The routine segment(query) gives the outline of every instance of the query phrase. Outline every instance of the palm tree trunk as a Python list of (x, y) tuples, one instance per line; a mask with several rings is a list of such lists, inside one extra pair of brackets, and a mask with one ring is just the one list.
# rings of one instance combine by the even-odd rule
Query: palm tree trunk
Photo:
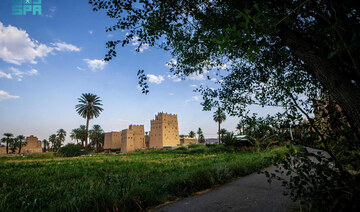
[(88, 150), (88, 135), (89, 121), (89, 116), (87, 116), (86, 129), (85, 145), (85, 150)]
[(21, 152), (22, 145), (20, 141), (20, 144), (18, 154), (22, 153)]
[(220, 130), (220, 120), (218, 123), (218, 131), (219, 139), (218, 143), (220, 144), (221, 137)]

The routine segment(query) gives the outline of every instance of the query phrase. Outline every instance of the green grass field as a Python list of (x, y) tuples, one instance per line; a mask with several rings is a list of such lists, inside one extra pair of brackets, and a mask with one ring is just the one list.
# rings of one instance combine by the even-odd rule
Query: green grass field
[(202, 150), (171, 150), (151, 150), (123, 155), (109, 155), (104, 154), (90, 155), (72, 158), (55, 157), (52, 153), (14, 157), (0, 157), (0, 211), (125, 211), (136, 211), (149, 209), (164, 202), (189, 195), (195, 192), (210, 188), (215, 185), (227, 182), (236, 177), (246, 175), (262, 169), (270, 165), (276, 155), (283, 154), (288, 150), (284, 147), (280, 147), (264, 152), (215, 153), (202, 146)]

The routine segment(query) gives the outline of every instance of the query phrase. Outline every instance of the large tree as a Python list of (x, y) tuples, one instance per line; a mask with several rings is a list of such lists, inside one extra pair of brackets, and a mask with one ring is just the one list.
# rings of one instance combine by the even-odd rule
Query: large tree
[(86, 119), (86, 127), (85, 144), (85, 148), (87, 151), (88, 139), (89, 123), (90, 119), (97, 118), (103, 110), (100, 98), (97, 95), (89, 93), (83, 93), (80, 98), (78, 98), (79, 103), (75, 107), (79, 115)]
[(226, 115), (219, 107), (215, 112), (213, 116), (214, 121), (218, 123), (218, 134), (219, 138), (218, 136), (219, 141), (218, 141), (220, 145), (221, 137), (221, 126), (220, 128), (221, 123), (225, 121), (226, 119)]
[[(286, 105), (288, 110), (292, 106), (300, 110), (298, 105), (294, 103), (298, 94), (308, 94), (315, 90), (329, 93), (347, 114), (349, 120), (358, 128), (360, 127), (360, 57), (359, 53), (360, 33), (360, 7), (351, 0), (321, 0), (317, 1), (305, 0), (276, 0), (272, 1), (256, 0), (237, 1), (233, 0), (205, 0), (177, 1), (159, 0), (155, 1), (145, 0), (139, 2), (131, 0), (116, 1), (110, 0), (90, 0), (94, 11), (105, 9), (110, 18), (116, 19), (116, 23), (106, 31), (125, 30), (129, 33), (124, 37), (107, 43), (108, 53), (104, 59), (109, 60), (116, 56), (116, 46), (129, 44), (133, 40), (137, 40), (140, 48), (143, 44), (152, 46), (157, 45), (166, 50), (170, 50), (177, 63), (173, 64), (172, 71), (176, 74), (182, 76), (194, 73), (202, 73), (204, 69), (222, 67), (228, 70), (232, 78), (218, 83), (224, 88), (220, 91), (212, 93), (211, 97), (220, 99), (227, 103), (230, 109), (243, 109), (243, 105), (256, 103), (264, 105)], [(241, 102), (237, 107), (232, 106)], [(256, 91), (256, 95), (251, 94)], [(255, 98), (258, 102), (251, 99)]]

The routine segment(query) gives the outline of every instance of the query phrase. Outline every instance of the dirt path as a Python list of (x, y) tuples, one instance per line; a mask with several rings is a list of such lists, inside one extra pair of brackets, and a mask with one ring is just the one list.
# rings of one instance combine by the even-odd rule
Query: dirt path
[[(190, 197), (156, 209), (155, 211), (162, 212), (198, 212), (202, 211), (209, 212), (214, 211), (218, 212), (227, 211), (287, 211), (293, 204), (291, 200), (282, 194), (284, 190), (279, 181), (273, 181), (272, 184), (269, 184), (264, 174), (259, 174), (255, 173), (241, 178), (233, 182), (225, 184), (213, 190), (203, 194)], [(274, 167), (269, 167), (267, 171), (274, 171)]]

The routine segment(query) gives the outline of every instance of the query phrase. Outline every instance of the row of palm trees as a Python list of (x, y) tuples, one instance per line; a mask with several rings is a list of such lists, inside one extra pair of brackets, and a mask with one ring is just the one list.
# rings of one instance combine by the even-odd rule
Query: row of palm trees
[(14, 136), (12, 133), (5, 133), (2, 135), (6, 136), (1, 139), (1, 143), (4, 143), (6, 146), (6, 154), (10, 153), (9, 152), (9, 146), (12, 153), (14, 153), (18, 147), (18, 153), (22, 152), (21, 151), (22, 146), (26, 145), (26, 141), (25, 136), (21, 135), (19, 135), (15, 137)]
[(66, 135), (67, 132), (63, 129), (59, 129), (56, 133), (49, 136), (49, 140), (48, 142), (45, 138), (42, 143), (43, 143), (44, 147), (44, 151), (46, 151), (46, 145), (48, 148), (49, 151), (50, 149), (49, 144), (51, 144), (51, 147), (52, 151), (58, 151), (61, 147), (65, 141)]
[[(93, 125), (92, 130), (91, 128), (88, 132), (90, 143), (90, 145), (95, 147), (97, 152), (98, 152), (100, 148), (104, 145), (104, 131), (101, 127), (100, 125)], [(72, 131), (70, 134), (70, 138), (78, 143), (81, 142), (81, 145), (83, 149), (86, 149), (88, 145), (87, 146), (86, 133), (86, 126), (84, 125), (80, 125), (80, 127), (72, 130)]]

